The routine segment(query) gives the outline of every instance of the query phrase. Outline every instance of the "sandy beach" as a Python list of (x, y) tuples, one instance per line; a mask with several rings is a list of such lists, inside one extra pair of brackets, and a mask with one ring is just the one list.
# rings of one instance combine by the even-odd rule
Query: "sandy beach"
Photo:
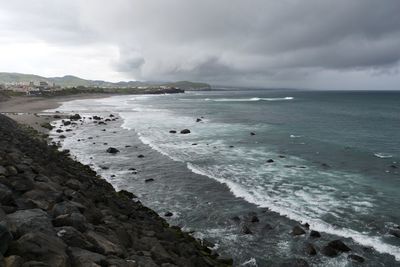
[(27, 125), (44, 134), (47, 134), (48, 129), (41, 126), (42, 125), (50, 122), (54, 114), (43, 114), (37, 115), (45, 110), (54, 109), (60, 106), (62, 102), (74, 100), (79, 99), (86, 99), (101, 98), (110, 97), (110, 94), (83, 94), (79, 95), (75, 95), (69, 96), (48, 98), (42, 97), (13, 97), (6, 101), (0, 103), (0, 113), (5, 115), (18, 122), (19, 123)]

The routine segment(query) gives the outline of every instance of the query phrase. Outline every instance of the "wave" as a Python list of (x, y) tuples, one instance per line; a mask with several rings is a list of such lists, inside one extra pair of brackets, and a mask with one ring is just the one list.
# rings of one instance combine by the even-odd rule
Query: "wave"
[(397, 261), (400, 261), (400, 247), (394, 246), (383, 242), (381, 238), (377, 236), (369, 236), (352, 229), (336, 227), (324, 221), (317, 219), (309, 218), (296, 213), (296, 212), (286, 207), (280, 206), (279, 203), (265, 197), (265, 194), (255, 191), (250, 192), (241, 185), (210, 173), (198, 166), (191, 163), (187, 163), (187, 168), (193, 172), (200, 175), (206, 176), (226, 185), (235, 196), (243, 199), (250, 203), (256, 204), (258, 207), (266, 208), (290, 219), (303, 223), (307, 222), (313, 230), (314, 230), (346, 238), (350, 238), (355, 242), (361, 245), (373, 247), (378, 253), (386, 253), (394, 256)]
[(393, 155), (386, 153), (376, 153), (373, 155), (379, 158), (385, 159), (388, 158), (392, 158), (393, 156)]
[(272, 98), (264, 98), (255, 97), (251, 98), (217, 98), (213, 99), (207, 98), (203, 99), (206, 101), (221, 102), (247, 102), (266, 101), (285, 101), (292, 100), (295, 98), (293, 97)]

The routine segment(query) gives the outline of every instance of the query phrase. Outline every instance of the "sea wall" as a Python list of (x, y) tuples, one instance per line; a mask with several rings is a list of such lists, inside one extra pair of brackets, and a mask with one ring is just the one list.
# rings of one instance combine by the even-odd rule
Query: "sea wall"
[(125, 191), (116, 192), (112, 186), (88, 167), (68, 157), (68, 152), (59, 152), (56, 147), (49, 146), (32, 130), (21, 125), (0, 114), (0, 266), (228, 266), (232, 265), (231, 259), (223, 259), (189, 235), (183, 232), (177, 227), (172, 227), (156, 213), (142, 205), (133, 194)]

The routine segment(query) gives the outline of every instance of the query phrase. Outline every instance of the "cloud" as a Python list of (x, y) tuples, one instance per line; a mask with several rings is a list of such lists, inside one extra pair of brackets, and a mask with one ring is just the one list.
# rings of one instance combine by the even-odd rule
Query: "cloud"
[[(113, 47), (119, 52), (110, 54), (104, 63), (114, 75), (125, 79), (170, 80), (191, 79), (219, 84), (252, 84), (256, 86), (283, 86), (288, 85), (329, 87), (329, 80), (342, 76), (349, 83), (356, 83), (355, 77), (368, 78), (379, 72), (382, 81), (388, 76), (398, 76), (400, 53), (400, 2), (396, 0), (386, 0), (382, 2), (371, 0), (335, 0), (310, 0), (306, 1), (292, 0), (273, 1), (259, 0), (246, 1), (242, 0), (197, 1), (183, 0), (117, 0), (113, 1), (97, 0), (80, 1), (76, 0), (47, 0), (29, 1), (3, 1), (0, 13), (0, 43), (38, 41), (54, 46), (78, 50), (89, 47)], [(348, 75), (358, 71), (362, 75)], [(327, 80), (324, 86), (321, 77)]]

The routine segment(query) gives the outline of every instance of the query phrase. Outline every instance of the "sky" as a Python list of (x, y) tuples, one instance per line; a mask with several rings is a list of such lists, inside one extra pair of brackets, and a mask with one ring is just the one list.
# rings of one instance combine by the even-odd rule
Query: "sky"
[(192, 80), (224, 86), (243, 86), (269, 88), (358, 89), (393, 90), (400, 89), (400, 0), (394, 0), (278, 0), (115, 0), (111, 1), (101, 0), (0, 0), (0, 71), (30, 73), (50, 77), (54, 76), (73, 75), (89, 79), (97, 79), (113, 81), (128, 80), (161, 81)]

